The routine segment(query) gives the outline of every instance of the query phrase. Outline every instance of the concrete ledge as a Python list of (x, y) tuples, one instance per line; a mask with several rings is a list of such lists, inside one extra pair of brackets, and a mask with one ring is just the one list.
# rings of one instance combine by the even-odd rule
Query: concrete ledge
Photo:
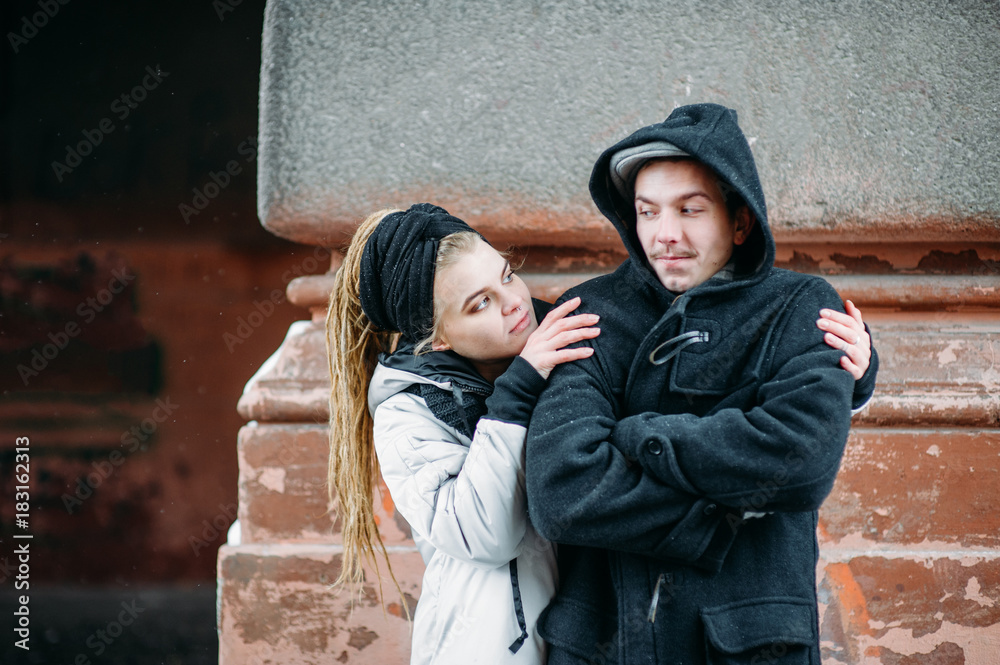
[(311, 423), (320, 423), (328, 421), (328, 406), (330, 394), (330, 383), (326, 359), (324, 326), (322, 321), (298, 321), (293, 323), (281, 345), (262, 365), (246, 385), (237, 406), (238, 413), (248, 420), (281, 421), (293, 421)]
[[(976, 312), (889, 312), (869, 310), (866, 314), (882, 359), (877, 392), (870, 406), (855, 418), (857, 423), (887, 426), (994, 426), (1000, 423), (1000, 405), (995, 398), (997, 387), (993, 351), (1000, 338), (1000, 324), (995, 307)], [(245, 388), (237, 409), (244, 418), (269, 422), (325, 423), (328, 418), (329, 385), (323, 321), (296, 321), (279, 349), (264, 363)], [(552, 291), (561, 290), (584, 275), (534, 275), (526, 276), (533, 290), (543, 296)], [(993, 277), (928, 277), (943, 291), (959, 290), (976, 279), (986, 285), (996, 283)], [(861, 278), (851, 280), (861, 297), (868, 290)], [(895, 286), (904, 291), (907, 282), (901, 279)], [(865, 301), (859, 297), (859, 306), (866, 307)]]
[[(821, 274), (843, 297), (862, 307), (898, 309), (917, 311), (953, 311), (975, 309), (1000, 309), (1000, 274), (840, 274), (844, 270)], [(558, 270), (561, 261), (558, 250), (548, 249), (555, 254), (541, 265), (534, 254), (529, 253), (533, 266), (518, 273), (529, 286), (534, 297), (553, 302), (567, 290), (583, 282), (614, 270), (618, 264), (607, 265), (601, 270)], [(335, 281), (335, 273), (297, 278), (290, 283), (287, 292), (289, 300), (295, 305), (309, 309), (321, 309), (320, 322), (325, 316), (325, 310)], [(779, 262), (779, 267), (791, 268), (806, 267), (800, 258)], [(856, 258), (857, 262), (878, 263), (880, 259), (873, 255)], [(834, 251), (827, 249), (842, 261), (848, 260)], [(970, 271), (976, 268), (975, 261), (968, 261)], [(810, 257), (813, 267), (819, 267), (819, 261)], [(998, 260), (991, 262), (1000, 267), (1000, 254)], [(552, 271), (545, 271), (543, 267), (552, 267)]]
[[(861, 308), (897, 308), (918, 311), (953, 311), (964, 308), (1000, 309), (1000, 275), (822, 275), (844, 299), (850, 299)], [(522, 275), (534, 296), (553, 301), (568, 289), (602, 273), (528, 273)]]

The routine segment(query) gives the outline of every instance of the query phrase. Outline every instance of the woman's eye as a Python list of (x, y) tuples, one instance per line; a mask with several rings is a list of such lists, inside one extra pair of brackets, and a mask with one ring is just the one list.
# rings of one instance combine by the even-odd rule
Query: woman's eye
[(503, 282), (504, 284), (508, 283), (512, 281), (514, 276), (514, 272), (512, 271), (511, 271), (504, 277)]
[(489, 299), (488, 297), (484, 297), (473, 307), (473, 311), (476, 312), (483, 310), (488, 305)]

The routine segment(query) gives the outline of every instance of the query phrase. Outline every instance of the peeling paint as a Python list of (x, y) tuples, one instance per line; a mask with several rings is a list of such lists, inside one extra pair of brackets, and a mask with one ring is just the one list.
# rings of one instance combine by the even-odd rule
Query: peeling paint
[(1000, 262), (980, 259), (976, 249), (969, 249), (954, 253), (933, 250), (919, 262), (917, 269), (933, 273), (944, 273), (953, 274), (957, 273), (980, 274), (996, 274), (1000, 268)]
[(361, 626), (350, 631), (351, 636), (348, 642), (348, 645), (360, 651), (369, 646), (374, 640), (378, 638), (378, 634), (373, 631), (367, 629), (367, 627)]
[(872, 654), (874, 658), (866, 658), (861, 661), (864, 665), (882, 665), (883, 661), (878, 655), (882, 648), (890, 649), (894, 654), (908, 656), (929, 654), (948, 642), (957, 645), (964, 656), (964, 662), (972, 664), (984, 664), (996, 663), (996, 657), (1000, 650), (1000, 624), (984, 627), (963, 626), (944, 621), (937, 631), (916, 637), (912, 629), (895, 628), (880, 637), (862, 634), (857, 637), (859, 645), (866, 654)]
[[(226, 547), (220, 552), (219, 583), (220, 665), (243, 665), (247, 663), (280, 663), (290, 665), (313, 665), (320, 662), (403, 663), (408, 661), (410, 623), (395, 613), (383, 611), (375, 585), (364, 584), (359, 597), (346, 590), (331, 590), (328, 581), (336, 577), (342, 547), (331, 545), (261, 545)], [(424, 565), (415, 547), (407, 551), (391, 551), (394, 570), (409, 599), (417, 598)], [(366, 577), (373, 580), (378, 577), (366, 564)]]
[(895, 272), (894, 266), (890, 262), (873, 255), (851, 256), (841, 253), (834, 253), (830, 255), (830, 259), (842, 266), (850, 273), (855, 274), (890, 274)]
[(970, 577), (967, 584), (965, 592), (965, 599), (973, 601), (984, 607), (993, 607), (996, 601), (991, 598), (982, 595), (980, 583), (976, 577)]
[(825, 534), (821, 541), (820, 554), (822, 559), (831, 562), (844, 562), (860, 556), (874, 556), (890, 559), (907, 559), (915, 561), (929, 561), (944, 558), (961, 562), (965, 565), (974, 565), (983, 561), (990, 561), (1000, 559), (1000, 551), (994, 548), (966, 546), (960, 543), (926, 539), (902, 547), (898, 544), (876, 541), (865, 537), (861, 531), (847, 534), (837, 539)]
[(963, 343), (960, 341), (953, 341), (948, 344), (946, 348), (938, 353), (937, 357), (939, 366), (941, 366), (956, 362), (958, 358), (954, 351), (961, 350)]
[(270, 467), (261, 470), (257, 480), (261, 485), (274, 492), (281, 493), (285, 493), (285, 483), (286, 469)]

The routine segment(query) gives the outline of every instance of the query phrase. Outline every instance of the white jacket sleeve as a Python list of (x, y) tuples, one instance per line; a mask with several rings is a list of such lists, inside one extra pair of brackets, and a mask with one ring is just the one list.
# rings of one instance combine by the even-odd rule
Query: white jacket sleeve
[(514, 366), (497, 381), (493, 395), (487, 401), (488, 413), (479, 422), (470, 444), (466, 446), (459, 434), (436, 418), (421, 398), (409, 393), (398, 393), (377, 406), (374, 415), (374, 439), (382, 474), (397, 509), (414, 531), (435, 548), (457, 559), (487, 568), (499, 567), (518, 555), (526, 529), (527, 515), (524, 479), (524, 447), (527, 419), (544, 382), (527, 362), (517, 359)]

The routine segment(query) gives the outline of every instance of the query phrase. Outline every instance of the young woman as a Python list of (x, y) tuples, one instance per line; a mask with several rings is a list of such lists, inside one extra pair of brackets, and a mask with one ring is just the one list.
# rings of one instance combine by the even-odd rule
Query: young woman
[[(545, 645), (533, 626), (556, 590), (554, 548), (535, 533), (527, 517), (523, 469), (525, 432), (531, 410), (553, 366), (591, 355), (590, 347), (567, 349), (567, 345), (599, 335), (594, 314), (570, 315), (580, 302), (573, 298), (538, 320), (548, 305), (535, 301), (506, 259), (463, 222), (431, 204), (417, 204), (406, 211), (390, 210), (374, 213), (361, 224), (338, 272), (327, 320), (327, 339), (332, 381), (329, 483), (331, 500), (339, 503), (345, 552), (339, 582), (361, 582), (366, 559), (378, 570), (378, 549), (399, 592), (373, 517), (373, 488), (380, 471), (399, 513), (407, 520), (426, 567), (414, 620), (411, 663), (544, 663)], [(870, 344), (859, 317), (832, 313), (820, 327), (832, 334), (831, 346), (852, 346), (845, 367), (859, 378), (866, 368)]]

